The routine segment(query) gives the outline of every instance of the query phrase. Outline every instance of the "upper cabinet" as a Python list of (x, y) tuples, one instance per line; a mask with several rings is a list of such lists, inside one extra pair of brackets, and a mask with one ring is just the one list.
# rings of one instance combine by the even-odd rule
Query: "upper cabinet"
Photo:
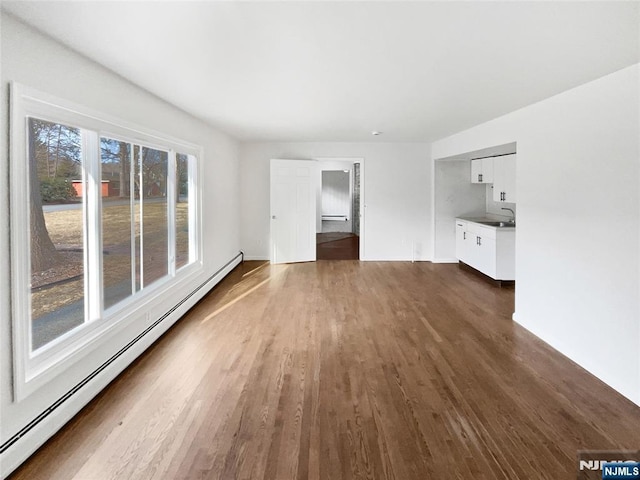
[(516, 203), (516, 154), (512, 154), (493, 158), (493, 200), (499, 202)]
[(471, 160), (471, 183), (481, 183), (479, 184), (494, 183), (494, 158), (485, 158), (479, 159)]

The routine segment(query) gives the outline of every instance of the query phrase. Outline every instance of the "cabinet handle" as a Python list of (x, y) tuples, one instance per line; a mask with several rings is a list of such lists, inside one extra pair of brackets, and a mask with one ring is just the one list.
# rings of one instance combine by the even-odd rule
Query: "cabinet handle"
[(478, 245), (481, 246), (481, 237), (478, 237)]
[(466, 240), (466, 232), (463, 232), (463, 240)]
[(478, 181), (481, 182), (482, 182), (482, 176), (483, 178), (482, 174), (478, 174)]

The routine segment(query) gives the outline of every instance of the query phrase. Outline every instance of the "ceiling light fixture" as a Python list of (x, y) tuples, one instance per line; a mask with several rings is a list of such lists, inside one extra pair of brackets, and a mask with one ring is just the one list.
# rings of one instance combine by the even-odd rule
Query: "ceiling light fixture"
[(378, 131), (373, 131), (370, 133), (374, 136), (378, 136), (382, 134), (384, 132)]

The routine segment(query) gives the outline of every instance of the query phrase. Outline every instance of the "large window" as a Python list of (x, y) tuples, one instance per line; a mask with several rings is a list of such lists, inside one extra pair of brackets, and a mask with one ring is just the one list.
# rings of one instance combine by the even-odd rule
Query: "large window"
[(66, 106), (56, 106), (48, 97), (40, 100), (36, 94), (24, 95), (21, 86), (12, 95), (12, 239), (13, 308), (18, 384), (25, 383), (66, 357), (85, 342), (94, 340), (152, 295), (169, 291), (175, 282), (199, 266), (196, 182), (199, 147), (122, 125), (113, 120), (102, 120)]

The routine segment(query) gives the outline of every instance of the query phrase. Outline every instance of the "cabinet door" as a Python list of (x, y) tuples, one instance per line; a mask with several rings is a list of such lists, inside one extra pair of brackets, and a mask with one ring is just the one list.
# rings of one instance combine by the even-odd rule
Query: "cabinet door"
[(511, 203), (516, 203), (516, 159), (514, 154), (512, 159), (505, 161), (503, 167), (503, 201)]
[(479, 159), (471, 160), (471, 183), (483, 183), (481, 184), (491, 183), (494, 181), (493, 176), (494, 167), (493, 164), (493, 158), (487, 158), (483, 159)]
[(466, 231), (466, 222), (456, 220), (456, 257), (461, 261), (468, 264), (467, 257), (467, 241), (466, 241), (468, 234)]
[(482, 159), (476, 160), (471, 160), (471, 183), (482, 183), (482, 172), (483, 168)]
[(486, 158), (481, 160), (482, 162), (482, 183), (494, 183), (494, 158)]
[(496, 240), (485, 236), (477, 235), (475, 237), (475, 250), (474, 257), (475, 265), (473, 265), (476, 269), (493, 278), (496, 278)]
[(494, 168), (493, 177), (494, 181), (493, 196), (493, 200), (497, 202), (501, 202), (516, 203), (516, 155), (506, 155), (508, 156), (496, 157), (494, 160)]

